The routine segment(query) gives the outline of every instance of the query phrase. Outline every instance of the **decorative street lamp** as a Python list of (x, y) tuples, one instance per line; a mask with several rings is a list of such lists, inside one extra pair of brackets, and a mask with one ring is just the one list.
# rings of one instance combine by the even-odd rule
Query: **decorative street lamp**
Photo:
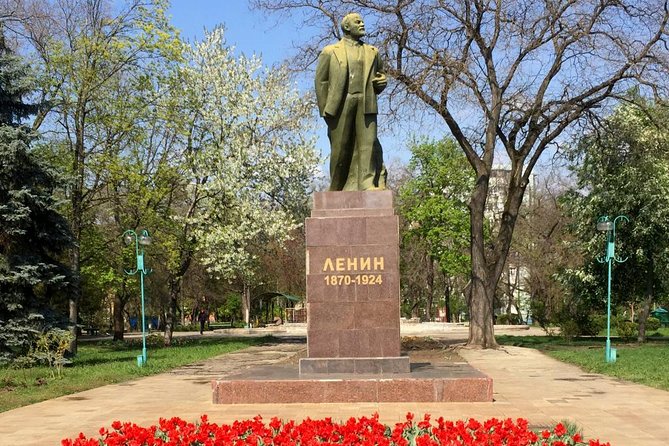
[(136, 259), (136, 268), (133, 270), (124, 270), (126, 274), (133, 275), (139, 272), (140, 276), (141, 304), (142, 330), (142, 340), (143, 346), (141, 355), (137, 356), (137, 363), (140, 368), (146, 363), (147, 359), (146, 341), (145, 310), (144, 283), (144, 276), (152, 271), (144, 266), (144, 247), (151, 244), (151, 238), (147, 230), (143, 230), (138, 234), (133, 230), (126, 230), (122, 235), (126, 245), (131, 245), (134, 240), (135, 245)]
[(608, 263), (607, 299), (607, 334), (605, 352), (606, 363), (611, 363), (616, 361), (616, 350), (611, 348), (610, 334), (611, 306), (611, 290), (612, 268), (612, 262), (620, 263), (625, 262), (628, 258), (622, 259), (615, 255), (615, 236), (616, 224), (619, 219), (629, 222), (629, 220), (624, 214), (616, 217), (611, 221), (608, 216), (603, 216), (598, 219), (596, 227), (598, 231), (607, 232), (607, 243), (605, 256), (599, 257), (597, 260), (601, 263)]

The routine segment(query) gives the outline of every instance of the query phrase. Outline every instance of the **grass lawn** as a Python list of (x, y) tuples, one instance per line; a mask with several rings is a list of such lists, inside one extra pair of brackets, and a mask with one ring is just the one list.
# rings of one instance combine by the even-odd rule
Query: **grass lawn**
[(117, 383), (160, 373), (181, 366), (219, 355), (266, 342), (268, 338), (176, 338), (172, 341), (176, 344), (169, 348), (161, 347), (158, 339), (149, 338), (152, 342), (147, 348), (147, 362), (144, 367), (138, 367), (136, 357), (141, 354), (141, 339), (134, 339), (130, 342), (117, 342), (105, 341), (80, 343), (77, 354), (72, 363), (63, 370), (62, 378), (51, 379), (51, 370), (47, 367), (36, 367), (18, 370), (4, 367), (0, 369), (0, 412), (61, 396), (113, 383)]
[[(653, 331), (647, 333), (647, 336), (652, 339), (652, 338), (656, 338), (669, 337), (669, 327), (661, 327), (660, 329)], [(613, 337), (617, 336), (617, 331), (615, 327), (611, 327), (611, 336)], [(604, 329), (599, 332), (599, 336), (606, 337), (606, 329)]]
[(574, 364), (589, 372), (599, 373), (669, 391), (669, 374), (666, 370), (669, 366), (669, 338), (654, 338), (645, 344), (625, 343), (617, 339), (612, 339), (612, 346), (617, 349), (617, 361), (613, 363), (606, 363), (604, 351), (605, 347), (605, 337), (589, 338), (579, 338), (569, 342), (560, 337), (538, 336), (496, 336), (499, 344), (535, 348), (559, 360)]

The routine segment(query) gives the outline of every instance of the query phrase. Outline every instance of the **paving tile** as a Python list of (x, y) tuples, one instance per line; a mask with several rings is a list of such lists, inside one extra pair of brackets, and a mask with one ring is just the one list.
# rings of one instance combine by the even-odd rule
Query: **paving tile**
[[(666, 422), (669, 418), (669, 392), (624, 382), (595, 374), (587, 374), (576, 367), (559, 362), (534, 350), (515, 347), (484, 351), (464, 349), (458, 351), (470, 364), (493, 378), (494, 403), (379, 403), (263, 404), (213, 405), (210, 380), (235, 373), (254, 364), (270, 364), (282, 361), (304, 348), (304, 344), (287, 343), (253, 348), (216, 358), (198, 365), (122, 384), (114, 384), (0, 413), (0, 445), (58, 445), (61, 439), (75, 437), (80, 432), (96, 437), (99, 427), (107, 427), (115, 420), (130, 421), (146, 425), (156, 423), (160, 417), (178, 416), (193, 422), (205, 413), (215, 422), (230, 422), (260, 415), (267, 419), (276, 416), (286, 419), (295, 419), (331, 417), (336, 420), (345, 420), (352, 416), (369, 416), (376, 412), (382, 422), (392, 424), (403, 421), (407, 412), (415, 413), (417, 417), (429, 412), (434, 419), (440, 416), (448, 419), (525, 417), (534, 426), (551, 425), (561, 420), (571, 420), (582, 428), (587, 436), (611, 442), (612, 446), (666, 446)], [(458, 340), (466, 338), (467, 329), (449, 324), (418, 324), (414, 328), (402, 327), (403, 334), (422, 335)]]

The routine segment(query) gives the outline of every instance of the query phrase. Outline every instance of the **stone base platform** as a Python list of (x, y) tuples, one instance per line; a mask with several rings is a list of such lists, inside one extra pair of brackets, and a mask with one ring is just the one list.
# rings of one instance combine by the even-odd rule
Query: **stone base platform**
[(214, 404), (314, 403), (375, 402), (493, 402), (492, 379), (478, 370), (465, 363), (434, 364), (428, 363), (411, 363), (411, 373), (363, 374), (329, 373), (299, 374), (296, 365), (281, 364), (258, 367), (212, 382)]
[(409, 357), (405, 356), (397, 357), (367, 358), (301, 358), (299, 361), (299, 374), (329, 374), (336, 373), (355, 374), (359, 375), (363, 374), (400, 373), (410, 373), (410, 364)]

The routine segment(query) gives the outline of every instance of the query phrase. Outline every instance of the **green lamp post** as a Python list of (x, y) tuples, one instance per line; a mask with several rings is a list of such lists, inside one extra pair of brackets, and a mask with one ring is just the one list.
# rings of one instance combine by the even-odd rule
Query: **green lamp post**
[(151, 238), (147, 230), (143, 230), (138, 234), (133, 230), (126, 230), (122, 235), (126, 245), (131, 245), (134, 240), (136, 257), (136, 268), (133, 270), (124, 270), (126, 274), (131, 275), (139, 273), (140, 277), (141, 305), (142, 331), (142, 354), (137, 357), (137, 363), (140, 368), (147, 362), (146, 335), (145, 306), (144, 283), (144, 276), (152, 271), (144, 266), (144, 247), (151, 244)]
[(611, 324), (611, 294), (612, 262), (620, 263), (625, 262), (628, 258), (622, 259), (615, 255), (615, 239), (616, 223), (620, 220), (629, 221), (626, 216), (620, 215), (611, 220), (607, 216), (603, 216), (598, 219), (596, 227), (598, 231), (606, 232), (607, 236), (606, 255), (596, 259), (601, 263), (608, 263), (607, 294), (607, 332), (605, 352), (605, 358), (607, 363), (612, 363), (616, 361), (616, 350), (611, 348), (610, 334)]

